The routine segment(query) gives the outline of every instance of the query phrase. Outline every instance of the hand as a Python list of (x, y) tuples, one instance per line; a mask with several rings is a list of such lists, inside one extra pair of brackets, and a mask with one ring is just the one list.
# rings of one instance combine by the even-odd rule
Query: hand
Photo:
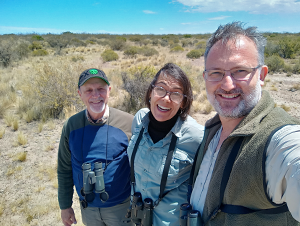
[(75, 214), (73, 210), (73, 208), (69, 208), (67, 209), (61, 210), (61, 217), (62, 221), (65, 226), (71, 226), (73, 224), (77, 224), (76, 217), (75, 219)]

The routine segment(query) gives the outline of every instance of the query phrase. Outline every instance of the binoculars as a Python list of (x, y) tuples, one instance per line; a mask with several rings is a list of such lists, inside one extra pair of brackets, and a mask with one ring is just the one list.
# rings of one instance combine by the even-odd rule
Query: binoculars
[(95, 162), (94, 165), (94, 170), (91, 170), (91, 163), (84, 163), (82, 164), (83, 176), (83, 187), (81, 190), (81, 195), (84, 197), (86, 202), (91, 202), (95, 199), (95, 195), (93, 191), (95, 187), (95, 193), (99, 193), (100, 200), (103, 202), (107, 201), (109, 197), (108, 193), (105, 190), (105, 185), (103, 176), (103, 172), (102, 163), (100, 162)]
[(141, 192), (135, 192), (133, 196), (132, 202), (131, 209), (129, 209), (126, 215), (127, 219), (131, 217), (132, 222), (136, 225), (139, 226), (152, 226), (153, 222), (153, 200), (150, 198), (145, 198), (143, 203)]
[(187, 203), (183, 203), (185, 204), (181, 204), (180, 209), (180, 226), (203, 226), (200, 212), (196, 210), (192, 210), (192, 208), (191, 204)]

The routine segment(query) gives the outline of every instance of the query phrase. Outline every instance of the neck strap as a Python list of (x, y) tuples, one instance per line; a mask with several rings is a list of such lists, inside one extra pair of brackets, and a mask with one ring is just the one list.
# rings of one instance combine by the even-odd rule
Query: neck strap
[[(177, 138), (173, 133), (172, 136), (172, 137), (168, 152), (164, 167), (161, 180), (160, 187), (160, 192), (158, 200), (157, 199), (154, 203), (154, 207), (158, 205), (158, 204), (162, 199), (169, 191), (165, 193), (164, 192), (166, 185), (168, 174), (176, 144)], [(131, 158), (131, 182), (134, 193), (135, 191), (135, 186), (134, 167), (134, 161), (137, 150), (142, 137), (144, 131), (144, 127), (142, 127), (137, 140), (135, 144)]]

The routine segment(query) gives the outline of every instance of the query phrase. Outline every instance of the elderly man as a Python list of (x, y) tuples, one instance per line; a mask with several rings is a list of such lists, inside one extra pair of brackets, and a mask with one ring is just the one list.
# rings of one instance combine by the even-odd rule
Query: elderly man
[(289, 116), (283, 109), (275, 107), (274, 102), (266, 91), (260, 90), (269, 69), (264, 64), (264, 48), (266, 41), (262, 34), (258, 33), (255, 27), (244, 29), (242, 23), (234, 22), (224, 26), (220, 26), (208, 41), (205, 54), (205, 70), (203, 74), (208, 99), (218, 114), (207, 122), (205, 126), (205, 135), (197, 156), (190, 180), (193, 187), (190, 201), (194, 210), (198, 210), (202, 216), (202, 222), (206, 225), (226, 225), (230, 226), (265, 225), (270, 226), (297, 225), (300, 220), (300, 132), (299, 121)]
[(133, 116), (129, 114), (107, 106), (111, 88), (108, 80), (104, 72), (98, 69), (87, 69), (79, 76), (78, 93), (81, 99), (86, 106), (86, 110), (82, 111), (71, 117), (65, 123), (62, 132), (58, 153), (58, 199), (61, 211), (61, 218), (65, 226), (69, 226), (76, 223), (75, 215), (72, 206), (73, 188), (74, 184), (81, 204), (81, 211), (83, 223), (89, 226), (104, 226), (129, 225), (128, 220), (125, 215), (130, 204), (130, 168), (127, 153), (127, 148), (131, 135), (131, 127)]

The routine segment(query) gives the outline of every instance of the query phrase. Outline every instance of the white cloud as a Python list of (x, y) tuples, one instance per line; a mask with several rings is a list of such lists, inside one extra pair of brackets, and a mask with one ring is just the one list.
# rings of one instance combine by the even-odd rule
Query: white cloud
[(230, 16), (220, 16), (218, 17), (210, 18), (207, 20), (223, 20), (229, 17), (232, 17)]
[(180, 23), (183, 25), (190, 25), (192, 23)]
[(279, 13), (295, 13), (300, 12), (300, 0), (241, 0), (222, 0), (224, 1), (216, 0), (177, 0), (177, 2), (190, 7), (192, 11), (207, 12), (214, 12), (237, 11), (246, 11), (252, 13), (258, 14)]
[(144, 10), (142, 11), (146, 14), (155, 14), (157, 13), (149, 10)]
[(164, 30), (164, 28), (160, 28), (160, 30)]

